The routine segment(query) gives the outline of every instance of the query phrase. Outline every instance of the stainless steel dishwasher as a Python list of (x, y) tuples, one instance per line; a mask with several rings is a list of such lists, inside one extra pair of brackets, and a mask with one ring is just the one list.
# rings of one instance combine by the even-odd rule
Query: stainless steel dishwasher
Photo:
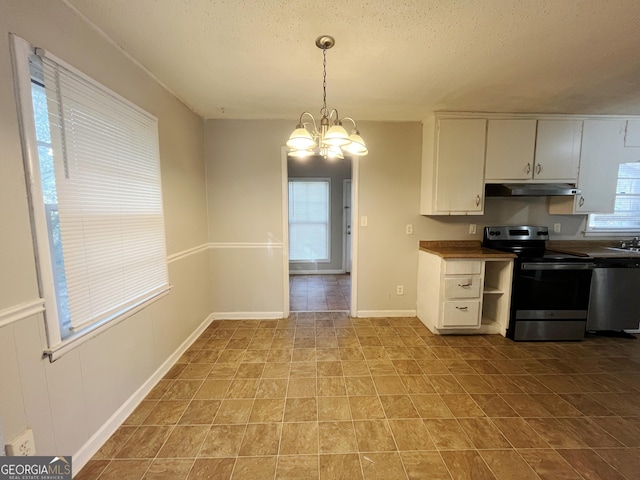
[(618, 331), (634, 329), (638, 329), (640, 324), (640, 258), (596, 258), (592, 277), (590, 299), (587, 320), (587, 331)]

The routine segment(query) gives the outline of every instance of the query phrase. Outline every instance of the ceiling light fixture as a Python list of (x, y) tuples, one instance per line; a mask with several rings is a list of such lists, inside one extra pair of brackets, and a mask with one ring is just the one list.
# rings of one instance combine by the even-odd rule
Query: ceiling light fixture
[[(344, 158), (344, 153), (360, 156), (368, 155), (368, 150), (357, 128), (355, 120), (350, 117), (339, 118), (337, 109), (328, 110), (326, 103), (326, 51), (335, 45), (335, 39), (327, 35), (323, 35), (316, 38), (315, 45), (323, 51), (323, 105), (320, 111), (321, 115), (319, 130), (314, 115), (306, 111), (302, 113), (296, 128), (290, 136), (286, 144), (290, 149), (289, 155), (298, 158), (305, 158), (317, 154), (329, 159)], [(349, 135), (341, 123), (347, 120), (354, 124), (351, 135)], [(303, 122), (305, 116), (310, 117), (311, 122)], [(313, 128), (310, 130), (311, 123)]]

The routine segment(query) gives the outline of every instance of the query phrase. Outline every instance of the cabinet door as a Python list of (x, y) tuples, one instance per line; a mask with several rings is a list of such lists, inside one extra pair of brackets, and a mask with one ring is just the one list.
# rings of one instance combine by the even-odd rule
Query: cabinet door
[(520, 119), (507, 119), (503, 120), (488, 120), (487, 139), (486, 166), (485, 180), (489, 183), (493, 181), (516, 180), (526, 180), (532, 177), (534, 157), (534, 152), (536, 133), (536, 120)]
[(577, 185), (581, 190), (581, 195), (576, 195), (575, 213), (610, 213), (614, 210), (618, 171), (618, 165), (624, 142), (625, 126), (625, 121), (615, 120), (585, 120), (583, 134), (579, 176)]
[(580, 156), (580, 150), (583, 122), (579, 120), (539, 120), (537, 129), (534, 178), (542, 180), (559, 180), (573, 183), (577, 181)]
[[(436, 213), (444, 213), (459, 214), (472, 213), (481, 214), (483, 210), (484, 184), (483, 180), (486, 127), (486, 119), (439, 119), (437, 130), (437, 150), (436, 154), (437, 162), (435, 188), (435, 207)], [(423, 185), (422, 189), (430, 187)]]

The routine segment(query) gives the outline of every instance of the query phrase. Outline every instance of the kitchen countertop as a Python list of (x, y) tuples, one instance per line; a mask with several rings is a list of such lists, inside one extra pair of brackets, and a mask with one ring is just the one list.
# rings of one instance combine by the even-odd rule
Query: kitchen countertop
[(619, 246), (620, 242), (618, 241), (604, 240), (600, 241), (596, 240), (592, 241), (584, 240), (568, 240), (566, 241), (556, 240), (546, 242), (546, 248), (553, 251), (581, 256), (587, 256), (597, 258), (640, 258), (640, 253), (621, 250), (611, 250), (610, 248)]
[(420, 241), (419, 246), (420, 250), (440, 256), (442, 258), (504, 258), (502, 259), (516, 258), (516, 254), (485, 248), (481, 246), (481, 241)]

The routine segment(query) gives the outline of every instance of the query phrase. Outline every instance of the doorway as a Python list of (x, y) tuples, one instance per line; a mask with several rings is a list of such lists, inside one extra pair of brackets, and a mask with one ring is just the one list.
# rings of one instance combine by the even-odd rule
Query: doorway
[[(352, 246), (356, 235), (351, 219), (355, 214), (357, 159), (347, 159), (330, 162), (320, 157), (311, 157), (302, 162), (298, 159), (287, 159), (286, 150), (283, 148), (283, 221), (285, 288), (286, 313), (293, 312), (348, 311), (353, 317), (355, 312), (354, 300), (356, 260)], [(318, 214), (323, 204), (320, 185), (323, 181), (329, 185), (327, 215)], [(314, 206), (305, 205), (304, 189), (316, 194), (310, 201)], [(309, 218), (304, 218), (305, 208), (311, 212)], [(305, 235), (309, 236), (305, 245), (301, 242)], [(323, 221), (327, 226), (327, 232), (325, 236)], [(322, 244), (327, 239), (326, 248)]]

